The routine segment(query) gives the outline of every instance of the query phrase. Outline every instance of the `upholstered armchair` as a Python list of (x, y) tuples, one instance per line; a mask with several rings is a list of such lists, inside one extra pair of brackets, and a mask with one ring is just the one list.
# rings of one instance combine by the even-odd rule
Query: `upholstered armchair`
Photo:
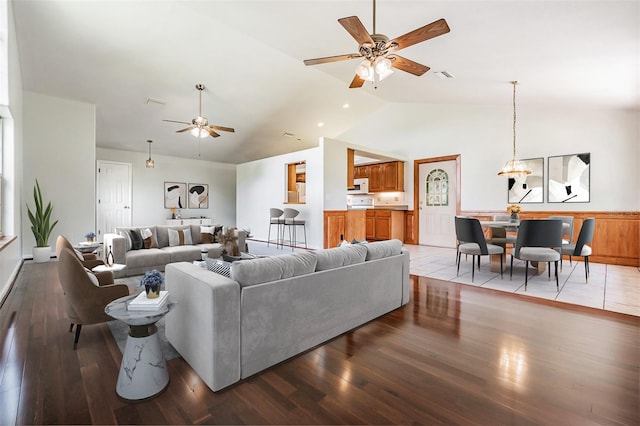
[[(65, 236), (59, 235), (56, 241), (56, 255), (59, 260), (60, 254), (63, 248), (67, 248), (73, 252), (84, 267), (90, 270), (99, 265), (104, 265), (103, 261), (97, 258), (95, 254), (88, 253), (86, 254), (81, 253), (74, 249), (72, 245)], [(94, 274), (98, 279), (100, 285), (107, 285), (115, 283), (112, 271), (104, 271), (102, 272), (94, 272)]]
[(76, 329), (74, 343), (74, 349), (76, 349), (82, 326), (110, 321), (112, 318), (104, 313), (105, 305), (118, 298), (129, 295), (129, 288), (123, 284), (100, 285), (94, 275), (86, 270), (74, 251), (65, 247), (61, 249), (59, 256), (58, 267), (59, 280), (64, 291), (65, 307), (66, 313), (71, 322), (69, 331), (72, 332), (75, 323)]

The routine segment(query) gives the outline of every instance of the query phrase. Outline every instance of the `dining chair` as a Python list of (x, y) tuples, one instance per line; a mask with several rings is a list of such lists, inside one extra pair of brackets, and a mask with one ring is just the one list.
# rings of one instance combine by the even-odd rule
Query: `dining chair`
[(573, 242), (574, 226), (574, 216), (549, 216), (548, 219), (553, 220), (560, 220), (563, 222), (562, 231), (562, 241), (563, 245), (566, 244), (570, 244)]
[(555, 266), (555, 274), (557, 290), (559, 291), (558, 262), (561, 258), (560, 254), (562, 245), (562, 221), (558, 220), (521, 220), (515, 246), (511, 252), (510, 278), (512, 278), (513, 272), (513, 259), (525, 260), (525, 292), (527, 290), (529, 262), (544, 262), (548, 263), (549, 271), (549, 279), (551, 274), (550, 267), (550, 262), (554, 262)]
[(274, 208), (270, 208), (270, 214), (268, 235), (267, 246), (269, 246), (271, 239), (270, 240), (271, 229), (273, 225), (277, 225), (277, 234), (276, 245), (278, 246), (282, 242), (281, 233), (283, 230), (282, 226), (284, 222), (282, 218), (284, 212), (282, 209)]
[[(517, 227), (507, 227), (503, 228), (496, 228), (492, 229), (492, 237), (486, 241), (492, 244), (507, 245), (505, 244), (515, 245), (516, 237)], [(494, 221), (503, 222), (509, 222), (511, 219), (510, 215), (494, 215), (493, 218)]]
[[(475, 257), (478, 256), (478, 270), (480, 267), (480, 257), (484, 255), (502, 255), (504, 252), (504, 248), (496, 245), (487, 243), (481, 226), (479, 220), (475, 218), (461, 217), (455, 217), (455, 227), (457, 240), (461, 242), (458, 246), (457, 259), (457, 275), (459, 274), (460, 260), (461, 253), (472, 254), (472, 282), (474, 281), (475, 273)], [(502, 279), (503, 273), (503, 269), (502, 256), (500, 256), (500, 273)]]
[[(595, 218), (588, 218), (583, 221), (576, 243), (567, 244), (563, 244), (561, 249), (562, 255), (568, 255), (571, 264), (572, 256), (581, 256), (584, 258), (585, 272), (585, 281), (588, 282), (589, 270), (589, 256), (591, 255), (592, 251), (591, 247), (586, 244), (592, 244), (595, 227)], [(562, 259), (561, 264), (562, 266)]]

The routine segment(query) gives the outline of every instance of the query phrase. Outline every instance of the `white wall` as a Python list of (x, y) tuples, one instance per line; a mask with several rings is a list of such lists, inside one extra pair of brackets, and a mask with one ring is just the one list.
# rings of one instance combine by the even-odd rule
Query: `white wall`
[[(73, 241), (82, 240), (85, 233), (94, 229), (95, 215), (94, 203), (95, 195), (95, 105), (24, 91), (24, 122), (30, 124), (24, 127), (23, 182), (23, 200), (33, 210), (35, 206), (33, 200), (33, 188), (38, 178), (45, 204), (51, 200), (53, 206), (52, 220), (59, 220), (50, 237), (49, 244), (53, 247), (58, 234), (64, 234)], [(23, 203), (22, 214), (23, 255), (30, 257), (35, 240), (31, 231), (26, 208)]]
[(4, 74), (1, 88), (0, 115), (5, 117), (1, 131), (3, 140), (2, 165), (4, 180), (3, 203), (3, 221), (2, 228), (5, 235), (17, 236), (17, 239), (0, 251), (0, 301), (4, 298), (22, 263), (21, 236), (21, 199), (22, 175), (19, 170), (22, 163), (22, 129), (23, 117), (22, 82), (21, 78), (18, 51), (13, 20), (7, 18), (13, 16), (10, 2), (0, 2), (2, 21), (0, 25), (0, 33), (5, 36), (0, 38), (0, 45), (8, 43), (0, 48), (5, 49), (8, 61), (0, 61), (0, 73)]
[[(323, 157), (321, 148), (317, 147), (242, 164), (237, 166), (237, 179), (238, 191), (236, 203), (237, 219), (239, 227), (250, 227), (253, 238), (267, 240), (270, 208), (279, 208), (290, 207), (300, 211), (299, 218), (306, 220), (307, 242), (308, 247), (315, 248), (323, 248)], [(286, 164), (300, 161), (306, 161), (306, 204), (284, 204), (286, 189)], [(275, 232), (275, 226), (272, 231), (272, 240)]]
[[(512, 110), (509, 104), (504, 107), (410, 104), (392, 104), (384, 107), (339, 136), (341, 140), (387, 150), (409, 158), (408, 169), (413, 170), (413, 160), (461, 153), (461, 206), (463, 210), (503, 210), (507, 204), (507, 181), (496, 173), (512, 155)], [(545, 187), (545, 203), (524, 204), (525, 210), (624, 211), (640, 211), (639, 170), (637, 166), (640, 155), (639, 111), (604, 110), (589, 110), (577, 108), (533, 107), (517, 107), (517, 154), (519, 158), (544, 157), (546, 175), (547, 157), (585, 152), (591, 152), (591, 202), (566, 204), (546, 203), (546, 182)], [(413, 172), (406, 179), (405, 192), (413, 191)], [(413, 209), (413, 199), (409, 196), (409, 206)]]
[(148, 153), (143, 153), (97, 148), (97, 160), (115, 161), (132, 164), (132, 225), (137, 226), (161, 224), (171, 216), (170, 210), (164, 208), (164, 181), (209, 184), (209, 209), (180, 209), (182, 218), (204, 216), (212, 219), (216, 223), (232, 226), (236, 224), (236, 166), (228, 164), (157, 155), (152, 153), (152, 157), (155, 162), (155, 168), (147, 169), (144, 162), (148, 157)]

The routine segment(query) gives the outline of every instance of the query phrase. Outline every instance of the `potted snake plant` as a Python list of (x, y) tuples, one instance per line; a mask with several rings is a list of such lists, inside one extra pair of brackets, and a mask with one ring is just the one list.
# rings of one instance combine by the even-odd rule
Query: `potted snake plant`
[(32, 211), (27, 203), (28, 216), (31, 223), (31, 229), (37, 244), (33, 249), (33, 256), (34, 262), (46, 262), (50, 259), (51, 253), (51, 248), (48, 243), (51, 232), (58, 222), (58, 220), (52, 223), (50, 221), (53, 207), (50, 201), (45, 207), (39, 183), (36, 178), (36, 183), (33, 190), (33, 195), (35, 206), (35, 211)]

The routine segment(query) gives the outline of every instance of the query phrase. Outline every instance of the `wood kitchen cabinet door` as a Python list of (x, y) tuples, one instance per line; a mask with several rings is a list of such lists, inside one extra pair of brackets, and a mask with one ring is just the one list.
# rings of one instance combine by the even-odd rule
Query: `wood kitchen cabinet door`
[(404, 191), (404, 163), (399, 161), (395, 161), (393, 162), (383, 163), (381, 172), (382, 176), (382, 181), (383, 191)]
[(369, 167), (365, 165), (363, 166), (359, 166), (355, 167), (355, 171), (354, 176), (356, 179), (363, 178), (368, 178), (369, 176)]
[(391, 235), (391, 212), (386, 210), (384, 211), (377, 210), (375, 213), (375, 240), (386, 240), (390, 239)]
[(366, 239), (369, 240), (375, 240), (375, 211), (373, 210), (367, 210), (366, 212), (365, 223), (365, 231)]
[(325, 211), (324, 214), (324, 248), (337, 247), (341, 240), (340, 236), (344, 237), (345, 231), (346, 215), (346, 211)]
[(374, 164), (369, 166), (369, 192), (383, 192), (383, 183), (382, 164)]

